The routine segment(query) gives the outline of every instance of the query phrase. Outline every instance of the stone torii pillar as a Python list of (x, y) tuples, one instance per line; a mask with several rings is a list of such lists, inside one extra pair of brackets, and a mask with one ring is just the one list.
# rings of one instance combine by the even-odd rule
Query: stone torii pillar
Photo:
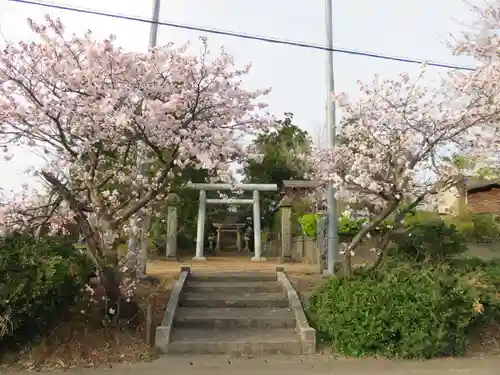
[(194, 256), (193, 260), (206, 260), (203, 253), (204, 239), (205, 220), (206, 210), (206, 190), (200, 190), (199, 197), (199, 204), (198, 215), (197, 228), (196, 251), (195, 258)]
[(253, 190), (253, 215), (254, 237), (254, 256), (251, 260), (261, 260), (262, 250), (261, 230), (260, 205), (260, 195), (258, 190)]

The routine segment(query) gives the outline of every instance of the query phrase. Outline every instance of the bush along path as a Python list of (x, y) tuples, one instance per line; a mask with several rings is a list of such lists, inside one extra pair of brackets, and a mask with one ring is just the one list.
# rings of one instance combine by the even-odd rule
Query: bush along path
[(62, 313), (75, 304), (80, 291), (88, 280), (91, 270), (91, 266), (86, 257), (75, 250), (72, 242), (63, 238), (55, 237), (43, 237), (38, 240), (27, 234), (15, 233), (9, 236), (0, 238), (0, 279), (2, 283), (0, 289), (0, 346), (8, 342), (29, 339), (50, 326)]
[(391, 358), (427, 358), (464, 355), (478, 333), (497, 327), (500, 320), (500, 261), (483, 261), (466, 255), (465, 239), (453, 226), (449, 226), (441, 220), (419, 220), (409, 220), (404, 231), (393, 237), (393, 244), (386, 258), (376, 268), (362, 267), (356, 269), (350, 278), (333, 277), (316, 289), (306, 303), (309, 317), (319, 336), (337, 352), (350, 356), (383, 356)]
[[(35, 370), (70, 369), (76, 367), (90, 367), (119, 362), (145, 361), (154, 357), (155, 353), (145, 341), (147, 328), (146, 313), (151, 305), (155, 307), (152, 313), (153, 326), (160, 325), (173, 281), (164, 276), (159, 286), (142, 282), (137, 285), (135, 298), (139, 309), (126, 318), (124, 309), (118, 315), (109, 308), (99, 289), (92, 290), (88, 284), (93, 268), (85, 253), (78, 251), (71, 239), (54, 236), (42, 236), (37, 239), (29, 234), (14, 233), (0, 239), (0, 372), (7, 370)], [(154, 294), (155, 305), (150, 304)]]

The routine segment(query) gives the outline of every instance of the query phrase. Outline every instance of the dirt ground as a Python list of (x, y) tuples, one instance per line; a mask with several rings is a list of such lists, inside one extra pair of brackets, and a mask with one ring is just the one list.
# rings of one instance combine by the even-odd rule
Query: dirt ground
[(301, 294), (307, 296), (314, 288), (325, 280), (325, 277), (320, 274), (318, 265), (311, 265), (300, 263), (291, 263), (281, 264), (278, 258), (270, 258), (265, 261), (251, 261), (248, 257), (242, 256), (219, 256), (215, 257), (210, 257), (205, 261), (194, 261), (190, 258), (181, 259), (179, 262), (155, 261), (148, 266), (148, 273), (154, 275), (168, 275), (169, 278), (178, 273), (182, 265), (189, 265), (193, 273), (207, 274), (211, 274), (223, 272), (232, 272), (236, 273), (240, 272), (259, 273), (275, 273), (277, 266), (284, 267), (287, 274), (297, 291)]
[(192, 271), (198, 273), (233, 272), (235, 273), (240, 272), (260, 272), (271, 273), (275, 272), (277, 266), (283, 266), (288, 273), (319, 273), (319, 266), (299, 263), (292, 263), (280, 264), (278, 258), (269, 258), (264, 261), (252, 261), (248, 256), (215, 256), (213, 257), (207, 257), (207, 261), (194, 261), (189, 257), (181, 258), (179, 262), (165, 261), (158, 260), (148, 264), (148, 273), (154, 275), (171, 275), (176, 272), (179, 272), (181, 265), (189, 265)]

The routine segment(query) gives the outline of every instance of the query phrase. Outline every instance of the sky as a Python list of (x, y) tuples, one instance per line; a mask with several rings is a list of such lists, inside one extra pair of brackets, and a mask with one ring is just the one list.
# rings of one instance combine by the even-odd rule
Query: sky
[[(453, 56), (446, 44), (451, 35), (458, 35), (471, 20), (473, 16), (467, 5), (460, 0), (333, 0), (333, 30), (335, 47), (368, 51), (417, 59), (443, 62), (459, 65), (471, 65), (472, 61), (464, 57)], [(271, 93), (266, 99), (270, 111), (279, 117), (286, 112), (293, 112), (296, 125), (308, 131), (314, 140), (325, 139), (325, 105), (327, 98), (327, 52), (223, 36), (207, 34), (210, 49), (215, 52), (222, 46), (242, 66), (251, 61), (253, 70), (245, 79), (245, 84), (250, 88), (272, 87)], [(159, 20), (325, 45), (326, 39), (324, 0), (162, 0)], [(0, 0), (0, 29), (6, 41), (29, 40), (34, 38), (25, 21), (28, 17), (41, 21), (46, 13), (61, 18), (68, 31), (81, 34), (90, 28), (96, 38), (104, 38), (111, 34), (116, 34), (118, 44), (131, 51), (145, 51), (148, 47), (150, 25), (142, 23), (39, 7), (5, 0)], [(375, 74), (392, 79), (401, 72), (417, 73), (420, 66), (364, 57), (334, 53), (335, 86), (337, 92), (345, 92), (354, 98), (358, 95), (357, 81), (371, 81)], [(52, 0), (53, 3), (142, 17), (151, 17), (153, 0)], [(0, 186), (6, 190), (17, 189), (28, 180), (23, 170), (37, 162), (35, 155), (24, 154), (10, 162), (0, 161)], [(191, 42), (196, 49), (201, 32), (176, 29), (160, 26), (158, 33), (158, 44)], [(439, 68), (429, 68), (431, 78), (446, 71)]]

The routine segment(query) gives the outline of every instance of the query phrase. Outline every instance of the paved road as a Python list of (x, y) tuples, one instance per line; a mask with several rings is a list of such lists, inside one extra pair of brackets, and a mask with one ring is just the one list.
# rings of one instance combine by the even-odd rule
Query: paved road
[[(369, 360), (337, 359), (320, 355), (301, 358), (293, 357), (270, 357), (250, 359), (207, 356), (164, 357), (151, 363), (143, 363), (131, 365), (117, 365), (108, 369), (87, 369), (75, 370), (70, 373), (85, 375), (117, 375), (121, 374), (152, 375), (220, 375), (226, 373), (237, 375), (332, 375), (436, 375), (457, 374), (496, 375), (500, 373), (500, 357), (494, 357), (470, 359), (447, 359), (427, 361), (403, 361)], [(44, 375), (53, 373), (37, 373)]]

